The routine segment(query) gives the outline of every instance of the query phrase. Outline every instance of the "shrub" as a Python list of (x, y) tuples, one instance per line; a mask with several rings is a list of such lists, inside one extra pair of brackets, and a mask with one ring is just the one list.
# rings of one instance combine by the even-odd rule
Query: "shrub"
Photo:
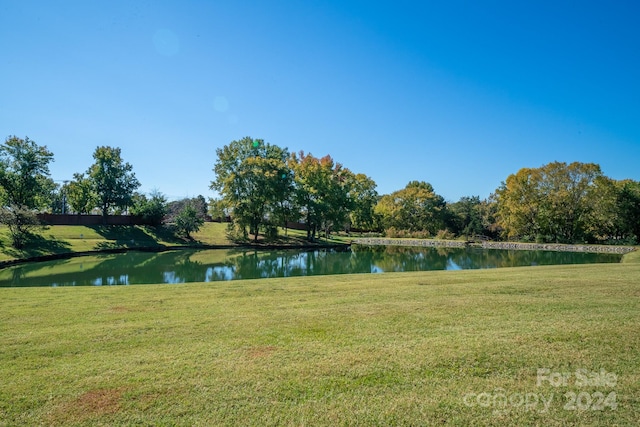
[(447, 229), (442, 229), (444, 230), (439, 230), (435, 237), (436, 239), (443, 240), (452, 240), (455, 238), (455, 234), (450, 231)]

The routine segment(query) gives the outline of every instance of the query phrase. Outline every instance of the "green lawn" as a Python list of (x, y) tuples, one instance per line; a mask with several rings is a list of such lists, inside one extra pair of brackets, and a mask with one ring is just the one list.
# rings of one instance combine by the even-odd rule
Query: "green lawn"
[[(204, 284), (69, 288), (1, 288), (0, 298), (0, 425), (364, 425), (637, 425), (640, 415), (640, 262), (622, 264), (561, 266), (371, 275), (351, 275), (255, 280)], [(547, 378), (568, 380), (557, 388), (545, 380), (538, 386), (538, 369)], [(591, 378), (591, 385), (582, 385), (581, 375)]]

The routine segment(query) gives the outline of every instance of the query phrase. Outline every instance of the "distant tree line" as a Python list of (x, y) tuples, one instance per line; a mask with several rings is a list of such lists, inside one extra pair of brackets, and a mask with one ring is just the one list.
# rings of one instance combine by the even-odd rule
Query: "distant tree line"
[(217, 160), (214, 167), (215, 179), (210, 186), (222, 196), (211, 203), (219, 214), (232, 216), (236, 237), (247, 238), (250, 233), (255, 240), (261, 232), (268, 236), (277, 232), (277, 227), (291, 221), (301, 221), (307, 224), (308, 238), (312, 240), (321, 230), (326, 236), (332, 231), (350, 230), (354, 228), (382, 233), (390, 237), (486, 238), (544, 242), (637, 243), (640, 239), (640, 182), (629, 180), (616, 181), (603, 175), (598, 164), (553, 162), (538, 168), (524, 168), (512, 175), (487, 199), (482, 200), (477, 196), (464, 196), (458, 202), (449, 203), (426, 181), (410, 181), (405, 188), (386, 195), (377, 195), (375, 181), (363, 174), (355, 174), (329, 156), (319, 158), (303, 153), (289, 153), (287, 149), (247, 137), (217, 149)]
[(229, 233), (232, 238), (240, 240), (276, 237), (280, 228), (287, 234), (287, 223), (299, 222), (305, 223), (309, 240), (338, 231), (365, 230), (393, 237), (483, 238), (546, 242), (587, 242), (636, 244), (640, 239), (640, 182), (629, 180), (617, 181), (603, 175), (598, 164), (553, 162), (538, 168), (524, 168), (509, 176), (492, 195), (483, 200), (476, 196), (463, 197), (457, 202), (448, 202), (426, 181), (410, 181), (405, 188), (386, 195), (378, 195), (374, 180), (362, 173), (355, 173), (328, 155), (317, 157), (305, 152), (290, 153), (288, 149), (249, 137), (234, 141), (216, 150), (217, 158), (213, 167), (214, 179), (209, 185), (220, 197), (207, 200), (202, 196), (170, 202), (157, 189), (147, 195), (136, 192), (140, 185), (130, 164), (123, 161), (120, 149), (106, 146), (97, 147), (93, 154), (94, 161), (86, 171), (73, 174), (73, 179), (59, 186), (50, 178), (49, 163), (53, 161), (53, 152), (29, 139), (10, 136), (0, 147), (0, 223), (7, 225), (14, 247), (23, 246), (37, 224), (36, 212), (87, 214), (98, 210), (106, 221), (108, 215), (127, 213), (142, 217), (149, 224), (156, 226), (171, 224), (177, 232), (189, 239), (208, 217), (231, 218)]

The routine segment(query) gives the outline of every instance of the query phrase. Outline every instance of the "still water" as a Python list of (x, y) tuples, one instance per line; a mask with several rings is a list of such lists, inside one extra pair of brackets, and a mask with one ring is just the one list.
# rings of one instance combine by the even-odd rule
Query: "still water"
[(539, 265), (620, 262), (621, 255), (536, 251), (492, 250), (469, 248), (358, 247), (349, 251), (325, 250), (304, 251), (296, 250), (263, 251), (247, 250), (179, 250), (156, 253), (134, 252), (80, 257), (62, 260), (25, 264), (0, 270), (0, 287), (65, 286), (93, 286), (165, 283), (206, 282), (245, 279), (354, 273), (372, 273), (441, 270), (476, 269)]

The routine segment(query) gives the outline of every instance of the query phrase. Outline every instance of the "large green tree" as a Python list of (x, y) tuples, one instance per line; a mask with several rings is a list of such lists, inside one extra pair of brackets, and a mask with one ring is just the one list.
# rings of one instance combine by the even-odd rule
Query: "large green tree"
[(498, 213), (499, 223), (504, 232), (505, 237), (510, 238), (535, 237), (541, 233), (541, 225), (538, 218), (542, 202), (542, 196), (538, 190), (542, 178), (541, 173), (538, 169), (522, 168), (515, 174), (509, 175), (506, 180), (496, 192), (496, 198), (498, 205)]
[(332, 227), (340, 227), (345, 225), (352, 207), (352, 201), (350, 194), (353, 174), (348, 169), (337, 163), (328, 155), (318, 159), (312, 155), (301, 152), (290, 156), (289, 164), (293, 171), (295, 184), (295, 197), (296, 203), (300, 208), (307, 227), (307, 238), (313, 241), (318, 230), (322, 228), (327, 236)]
[(223, 206), (230, 212), (236, 226), (247, 236), (247, 226), (257, 242), (261, 226), (270, 220), (274, 220), (285, 201), (289, 199), (289, 194), (292, 187), (292, 175), (287, 163), (289, 155), (288, 150), (265, 142), (259, 138), (255, 140), (249, 137), (245, 137), (216, 150), (217, 160), (214, 166), (215, 180), (211, 182), (211, 188), (220, 193)]
[(588, 225), (594, 209), (593, 194), (597, 178), (603, 176), (598, 164), (576, 162), (569, 164), (558, 162), (553, 162), (538, 168), (523, 168), (514, 175), (510, 175), (507, 180), (496, 192), (497, 196), (500, 221), (508, 237), (514, 237), (564, 242), (583, 241), (587, 236)]
[(89, 214), (98, 204), (98, 198), (95, 190), (93, 181), (84, 174), (78, 173), (73, 174), (73, 180), (69, 182), (63, 187), (63, 191), (66, 195), (66, 199), (73, 212), (80, 214)]
[(121, 156), (121, 149), (107, 146), (101, 146), (96, 148), (93, 155), (95, 163), (88, 169), (87, 174), (92, 183), (98, 199), (98, 207), (101, 209), (105, 224), (110, 210), (114, 208), (120, 208), (124, 209), (130, 206), (135, 191), (140, 185), (134, 173), (131, 164), (124, 162)]
[(28, 138), (23, 139), (10, 135), (0, 147), (0, 197), (2, 201), (0, 216), (0, 221), (9, 227), (13, 246), (22, 247), (31, 229), (38, 223), (34, 212), (48, 205), (55, 186), (54, 182), (49, 178), (49, 164), (53, 159), (53, 154), (44, 146), (40, 146)]
[(383, 196), (376, 206), (375, 211), (381, 218), (382, 226), (386, 229), (393, 228), (401, 230), (414, 231), (425, 231), (433, 235), (445, 227), (446, 205), (443, 197), (435, 193), (431, 184), (425, 182), (413, 181), (408, 183), (405, 188)]

